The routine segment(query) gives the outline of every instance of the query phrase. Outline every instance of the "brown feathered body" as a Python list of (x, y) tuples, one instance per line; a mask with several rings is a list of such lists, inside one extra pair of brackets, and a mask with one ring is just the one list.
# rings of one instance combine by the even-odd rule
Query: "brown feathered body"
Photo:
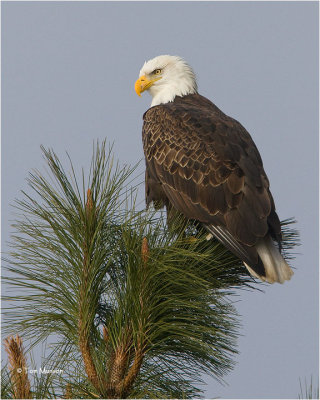
[(233, 253), (243, 261), (251, 274), (269, 282), (283, 282), (291, 277), (292, 271), (282, 257), (274, 241), (281, 247), (281, 226), (269, 188), (269, 184), (259, 152), (250, 135), (239, 122), (226, 115), (208, 99), (196, 93), (183, 96), (176, 96), (174, 101), (152, 107), (143, 115), (143, 143), (146, 162), (146, 203), (154, 202), (156, 208), (166, 206), (168, 210), (172, 208), (181, 213), (188, 219), (198, 221)]

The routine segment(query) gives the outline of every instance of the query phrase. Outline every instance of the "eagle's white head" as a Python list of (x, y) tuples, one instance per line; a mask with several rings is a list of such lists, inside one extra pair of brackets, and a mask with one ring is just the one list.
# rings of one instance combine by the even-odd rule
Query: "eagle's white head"
[(197, 91), (197, 85), (195, 75), (191, 67), (180, 57), (167, 55), (162, 55), (145, 62), (140, 71), (139, 78), (135, 84), (136, 93), (140, 96), (143, 91), (148, 90), (152, 97), (152, 101), (151, 106), (162, 104), (173, 101), (176, 96), (182, 96), (198, 92)]

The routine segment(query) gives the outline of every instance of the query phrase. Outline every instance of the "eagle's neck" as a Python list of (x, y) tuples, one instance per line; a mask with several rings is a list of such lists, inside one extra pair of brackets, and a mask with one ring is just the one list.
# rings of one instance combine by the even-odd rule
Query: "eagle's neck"
[(163, 85), (152, 86), (149, 90), (150, 94), (152, 95), (152, 99), (151, 106), (157, 106), (155, 105), (165, 104), (174, 101), (176, 96), (185, 96), (185, 95), (197, 93), (197, 86), (195, 80), (187, 79), (181, 79), (174, 83), (167, 84), (164, 81)]

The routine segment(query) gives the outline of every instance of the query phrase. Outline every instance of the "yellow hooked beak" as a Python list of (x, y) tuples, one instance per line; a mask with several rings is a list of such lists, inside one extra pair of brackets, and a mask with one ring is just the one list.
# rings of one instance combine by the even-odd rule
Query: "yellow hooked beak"
[(135, 83), (135, 90), (139, 97), (140, 96), (141, 98), (141, 93), (148, 89), (152, 86), (154, 82), (158, 81), (162, 77), (158, 77), (150, 80), (144, 75), (143, 74)]

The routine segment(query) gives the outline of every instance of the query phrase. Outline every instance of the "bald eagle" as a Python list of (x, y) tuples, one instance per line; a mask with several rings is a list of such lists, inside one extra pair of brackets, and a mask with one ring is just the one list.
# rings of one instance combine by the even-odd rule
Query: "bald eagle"
[(139, 97), (146, 89), (152, 96), (151, 107), (143, 114), (143, 144), (146, 162), (146, 200), (147, 206), (152, 202), (158, 207), (166, 206), (168, 210), (172, 209), (182, 214), (187, 219), (198, 221), (212, 235), (241, 260), (252, 275), (270, 283), (278, 282), (282, 283), (291, 278), (293, 272), (280, 253), (282, 237), (280, 221), (276, 212), (273, 198), (269, 189), (269, 181), (264, 170), (260, 154), (250, 135), (239, 122), (225, 114), (209, 100), (198, 93), (195, 75), (191, 67), (181, 58), (176, 56), (162, 55), (145, 62), (135, 84), (135, 90)]

